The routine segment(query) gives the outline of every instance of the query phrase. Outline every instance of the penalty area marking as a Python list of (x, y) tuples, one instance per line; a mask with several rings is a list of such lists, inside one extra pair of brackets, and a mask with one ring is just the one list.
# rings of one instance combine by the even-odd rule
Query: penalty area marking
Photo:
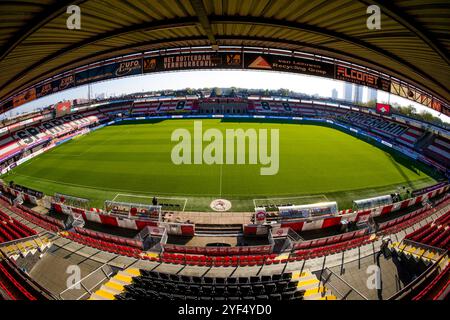
[[(115, 197), (114, 197), (112, 201), (114, 201), (121, 202), (117, 200), (118, 197), (139, 198), (150, 199), (151, 201), (153, 197), (152, 196), (148, 196), (133, 194), (127, 194), (117, 193)], [(183, 201), (183, 207), (182, 212), (186, 211), (185, 210), (186, 205), (188, 201), (188, 199), (187, 198), (175, 197), (166, 197), (155, 195), (154, 195), (159, 201), (159, 199), (166, 200), (176, 200)]]
[(297, 199), (301, 199), (312, 198), (310, 199), (317, 198), (321, 198), (326, 201), (330, 201), (329, 200), (324, 194), (318, 194), (316, 195), (299, 196), (295, 197), (287, 197), (269, 198), (265, 198), (253, 199), (253, 203), (255, 208), (259, 206), (257, 206), (257, 201), (265, 201), (266, 203), (270, 202), (274, 204), (277, 202), (273, 200), (286, 200)]

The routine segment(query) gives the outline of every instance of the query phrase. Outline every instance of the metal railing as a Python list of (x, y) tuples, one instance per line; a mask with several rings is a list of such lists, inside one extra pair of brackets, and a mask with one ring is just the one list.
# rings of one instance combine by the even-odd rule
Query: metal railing
[(95, 289), (105, 281), (105, 279), (109, 279), (115, 273), (111, 266), (107, 264), (104, 264), (80, 280), (70, 286), (66, 289), (59, 293), (59, 298), (62, 300), (79, 300), (86, 299), (92, 294)]
[(410, 299), (413, 294), (418, 293), (414, 291), (417, 290), (430, 278), (435, 278), (435, 272), (439, 267), (442, 260), (447, 257), (447, 250), (439, 258), (435, 263), (434, 263), (426, 270), (419, 276), (401, 290), (389, 297), (388, 300), (393, 300)]
[(331, 290), (334, 295), (340, 300), (368, 300), (368, 298), (366, 297), (342, 278), (338, 275), (328, 268), (324, 268), (318, 277), (319, 279), (319, 286), (322, 285)]

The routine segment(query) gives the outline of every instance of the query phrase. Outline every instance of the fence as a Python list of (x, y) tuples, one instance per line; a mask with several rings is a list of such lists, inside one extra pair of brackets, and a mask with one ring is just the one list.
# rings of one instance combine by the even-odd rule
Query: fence
[(59, 294), (59, 298), (63, 300), (82, 300), (86, 299), (103, 283), (108, 279), (115, 273), (112, 267), (107, 264), (105, 264), (100, 267), (92, 272), (88, 275), (72, 285), (63, 291)]
[(325, 268), (318, 277), (320, 282), (318, 284), (324, 286), (331, 290), (334, 295), (340, 300), (368, 300), (368, 298), (366, 297), (347, 282), (335, 273), (329, 269)]

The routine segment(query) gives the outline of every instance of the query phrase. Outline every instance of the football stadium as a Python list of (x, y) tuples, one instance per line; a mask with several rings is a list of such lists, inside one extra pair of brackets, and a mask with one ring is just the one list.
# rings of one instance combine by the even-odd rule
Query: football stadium
[[(66, 300), (169, 301), (184, 307), (177, 314), (195, 314), (194, 305), (257, 305), (263, 308), (238, 314), (270, 314), (271, 303), (307, 304), (313, 300), (446, 300), (450, 289), (449, 265), (450, 229), (450, 68), (448, 30), (450, 3), (439, 1), (376, 1), (354, 0), (316, 1), (297, 0), (223, 1), (216, 0), (154, 1), (111, 0), (105, 1), (17, 0), (0, 3), (0, 300)], [(334, 87), (331, 95), (308, 93), (323, 90), (331, 83)], [(265, 76), (269, 81), (266, 88), (259, 85)], [(217, 86), (229, 78), (232, 85)], [(299, 89), (283, 89), (285, 83)], [(115, 94), (96, 94), (101, 89)]]

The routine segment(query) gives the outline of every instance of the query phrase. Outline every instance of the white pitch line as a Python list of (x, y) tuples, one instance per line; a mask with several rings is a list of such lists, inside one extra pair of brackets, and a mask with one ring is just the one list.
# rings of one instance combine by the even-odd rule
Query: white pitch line
[(254, 207), (257, 207), (256, 202), (257, 201), (267, 201), (276, 202), (272, 200), (289, 199), (297, 199), (312, 198), (316, 198), (321, 197), (328, 201), (330, 200), (323, 194), (318, 194), (316, 195), (303, 196), (293, 197), (287, 197), (269, 198), (265, 198), (253, 199)]
[[(27, 175), (18, 173), (14, 173), (15, 175), (20, 176), (26, 177), (46, 182), (53, 182), (51, 183), (62, 185), (76, 187), (86, 188), (103, 191), (108, 191), (110, 192), (115, 191), (132, 192), (133, 190), (126, 189), (108, 188), (99, 187), (87, 185), (70, 183), (66, 183), (54, 180)], [(198, 196), (198, 194), (180, 193), (170, 193), (166, 192), (165, 194), (169, 195), (170, 194), (174, 195), (187, 196), (185, 195), (192, 196)], [(215, 194), (203, 194), (203, 196), (205, 196), (212, 197), (217, 196), (216, 192)], [(151, 195), (155, 194), (156, 190), (155, 192), (149, 191), (142, 192)]]
[(223, 165), (222, 163), (220, 167), (220, 172), (219, 187), (219, 197), (223, 196), (222, 195), (222, 175), (223, 169), (222, 171)]
[[(174, 197), (169, 197), (159, 196), (155, 194), (153, 196), (154, 196), (158, 198), (158, 199), (175, 200), (179, 200), (184, 202), (183, 209), (182, 211), (184, 212), (188, 201), (188, 198)], [(111, 201), (115, 201), (117, 198), (118, 197), (122, 196), (127, 197), (132, 197), (139, 198), (150, 199), (153, 197), (151, 196), (140, 195), (138, 194), (126, 194), (118, 193), (115, 198)]]

